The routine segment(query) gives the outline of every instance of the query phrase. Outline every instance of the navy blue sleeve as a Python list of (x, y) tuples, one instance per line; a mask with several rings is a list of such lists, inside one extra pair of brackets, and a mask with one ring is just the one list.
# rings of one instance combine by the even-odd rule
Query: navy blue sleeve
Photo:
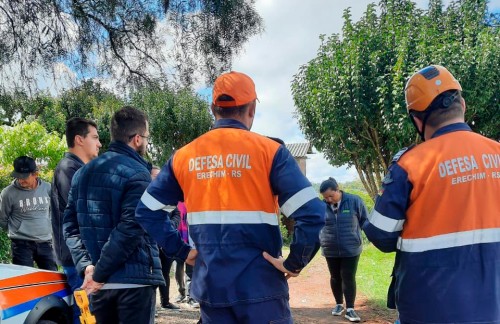
[(87, 266), (92, 264), (91, 258), (82, 241), (77, 217), (75, 197), (78, 197), (78, 189), (79, 177), (81, 169), (75, 173), (73, 178), (71, 188), (68, 195), (68, 203), (63, 215), (63, 232), (66, 244), (68, 247), (78, 273), (82, 277)]
[(318, 193), (313, 189), (310, 183), (302, 173), (297, 163), (293, 158), (289, 151), (282, 145), (276, 153), (274, 158), (270, 176), (270, 181), (274, 194), (278, 195), (278, 200), (282, 213), (287, 217), (292, 217), (295, 222), (293, 238), (290, 247), (290, 253), (284, 263), (285, 268), (293, 272), (297, 272), (307, 265), (319, 249), (319, 233), (325, 222), (325, 204), (320, 201), (318, 197)]
[(366, 206), (363, 200), (358, 195), (357, 200), (357, 209), (358, 221), (361, 227), (362, 227), (365, 222), (367, 221), (368, 217), (368, 211)]
[(392, 252), (397, 250), (397, 242), (403, 228), (404, 223), (406, 219), (406, 211), (408, 207), (412, 186), (408, 178), (407, 172), (400, 167), (397, 163), (393, 163), (389, 168), (388, 172), (383, 182), (382, 189), (376, 200), (375, 206), (368, 219), (363, 225), (363, 229), (368, 239), (380, 250), (384, 252)]
[(148, 234), (152, 237), (167, 256), (176, 258), (183, 261), (187, 258), (190, 248), (182, 239), (179, 232), (174, 227), (167, 213), (172, 211), (179, 201), (183, 201), (183, 193), (173, 172), (172, 165), (172, 157), (163, 167), (156, 179), (150, 184), (144, 193), (135, 211), (137, 220)]

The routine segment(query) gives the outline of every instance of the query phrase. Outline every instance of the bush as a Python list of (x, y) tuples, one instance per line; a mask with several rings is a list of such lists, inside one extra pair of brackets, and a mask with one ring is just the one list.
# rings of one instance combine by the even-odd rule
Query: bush
[(293, 237), (293, 233), (289, 235), (286, 226), (280, 223), (280, 229), (283, 242), (283, 246), (289, 246), (291, 242)]
[[(10, 240), (7, 236), (7, 232), (0, 228), (0, 263), (8, 263), (11, 261), (10, 248)], [(7, 186), (12, 182), (12, 178), (10, 176), (11, 171), (7, 169), (0, 166), (0, 191)]]
[(13, 162), (17, 157), (25, 155), (32, 157), (39, 163), (46, 165), (50, 169), (54, 169), (66, 150), (66, 145), (65, 140), (55, 133), (48, 133), (44, 127), (36, 121), (31, 122), (23, 122), (13, 127), (9, 128), (1, 129), (0, 134), (0, 147), (2, 147), (2, 153), (0, 156), (0, 164), (7, 168), (11, 168)]
[(10, 250), (11, 252), (10, 244), (10, 240), (7, 235), (7, 231), (0, 230), (0, 263), (11, 263), (11, 257)]

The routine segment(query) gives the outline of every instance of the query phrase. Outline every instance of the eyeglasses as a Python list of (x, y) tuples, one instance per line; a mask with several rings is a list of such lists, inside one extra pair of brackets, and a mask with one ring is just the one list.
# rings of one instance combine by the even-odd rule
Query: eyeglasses
[(138, 135), (143, 138), (144, 138), (149, 141), (151, 139), (151, 135), (147, 136), (139, 134), (132, 134), (134, 135), (130, 135), (128, 139), (130, 140), (134, 137)]

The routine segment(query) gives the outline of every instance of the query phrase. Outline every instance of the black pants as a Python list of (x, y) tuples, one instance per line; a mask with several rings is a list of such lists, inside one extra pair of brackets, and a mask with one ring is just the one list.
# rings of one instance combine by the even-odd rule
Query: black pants
[(97, 324), (128, 324), (132, 323), (149, 324), (153, 324), (154, 320), (156, 299), (156, 286), (146, 286), (137, 288), (117, 289), (101, 290), (94, 294), (90, 295), (92, 313), (96, 318)]
[(326, 258), (331, 278), (330, 279), (330, 285), (337, 304), (343, 304), (343, 298), (345, 295), (346, 305), (347, 308), (354, 308), (354, 304), (356, 295), (356, 273), (360, 255), (354, 257)]
[(160, 248), (160, 252), (159, 254), (161, 262), (162, 269), (162, 273), (166, 284), (165, 286), (160, 285), (159, 288), (161, 305), (164, 306), (168, 305), (169, 301), (169, 297), (170, 277), (170, 272), (173, 261), (173, 259), (166, 256), (164, 252)]
[(176, 260), (175, 278), (178, 286), (179, 295), (184, 297), (186, 296), (185, 277), (184, 279), (185, 274), (185, 270), (184, 269), (185, 263), (178, 260)]
[(11, 245), (13, 260), (13, 264), (34, 267), (34, 263), (35, 261), (39, 269), (41, 269), (57, 271), (57, 267), (51, 242), (38, 242), (25, 240), (11, 239)]

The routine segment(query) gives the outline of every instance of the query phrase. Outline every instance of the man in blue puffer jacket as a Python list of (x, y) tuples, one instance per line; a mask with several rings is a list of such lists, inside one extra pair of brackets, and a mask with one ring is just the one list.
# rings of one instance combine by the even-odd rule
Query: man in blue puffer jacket
[(156, 286), (164, 284), (157, 245), (135, 220), (135, 208), (151, 179), (150, 173), (151, 167), (142, 157), (146, 151), (149, 138), (149, 128), (147, 118), (143, 112), (131, 107), (124, 107), (113, 115), (111, 122), (111, 143), (107, 152), (87, 164), (77, 171), (73, 179), (63, 222), (64, 235), (79, 274), (85, 277), (82, 288), (90, 295), (92, 311), (98, 323), (154, 323), (155, 291)]

